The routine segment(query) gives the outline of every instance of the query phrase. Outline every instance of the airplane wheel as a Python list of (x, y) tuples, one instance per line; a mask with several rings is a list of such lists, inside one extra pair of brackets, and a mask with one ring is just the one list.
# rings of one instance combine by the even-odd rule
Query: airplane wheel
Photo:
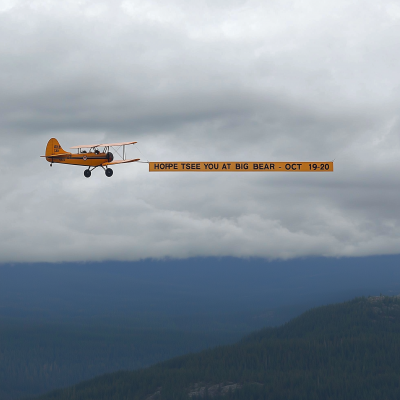
[(107, 177), (111, 177), (113, 174), (113, 170), (111, 168), (107, 168), (105, 171), (105, 173)]
[(91, 171), (88, 169), (87, 168), (84, 172), (84, 176), (87, 178), (89, 178), (91, 175)]

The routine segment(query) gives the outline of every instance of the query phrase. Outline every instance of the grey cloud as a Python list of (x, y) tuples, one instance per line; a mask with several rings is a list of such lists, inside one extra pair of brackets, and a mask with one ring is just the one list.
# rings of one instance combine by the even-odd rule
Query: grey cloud
[[(0, 165), (2, 173), (0, 248), (1, 262), (124, 259), (229, 255), (247, 257), (286, 258), (311, 255), (344, 256), (397, 253), (400, 237), (397, 200), (400, 194), (398, 172), (399, 137), (398, 104), (400, 99), (398, 69), (399, 11), (392, 2), (318, 2), (310, 0), (302, 3), (244, 1), (230, 2), (131, 2), (92, 1), (56, 3), (11, 1), (0, 10)], [(63, 147), (101, 141), (138, 140), (138, 146), (128, 149), (131, 156), (153, 161), (329, 161), (335, 158), (335, 172), (326, 174), (244, 173), (221, 174), (191, 173), (148, 173), (146, 164), (118, 166), (110, 180), (98, 169), (89, 180), (84, 178), (82, 168), (57, 165), (50, 168), (42, 156), (49, 137), (57, 137)]]

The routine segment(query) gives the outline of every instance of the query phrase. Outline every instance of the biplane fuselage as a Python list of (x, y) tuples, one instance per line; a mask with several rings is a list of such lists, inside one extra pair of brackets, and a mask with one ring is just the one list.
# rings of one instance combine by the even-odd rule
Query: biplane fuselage
[[(70, 149), (77, 149), (77, 153), (67, 152), (62, 148), (57, 139), (51, 138), (47, 144), (45, 157), (51, 166), (54, 163), (77, 165), (88, 167), (84, 174), (86, 177), (90, 177), (92, 170), (98, 167), (102, 167), (105, 171), (107, 176), (112, 176), (113, 172), (108, 166), (117, 164), (133, 162), (140, 160), (141, 159), (125, 159), (125, 146), (136, 143), (137, 142), (128, 142), (104, 144), (89, 145), (75, 146)], [(122, 159), (114, 161), (114, 155), (109, 151), (111, 147), (122, 147), (123, 149)], [(102, 148), (104, 149), (102, 151), (98, 150)]]
[(102, 164), (113, 161), (113, 155), (111, 152), (89, 151), (94, 148), (92, 148), (88, 151), (78, 148), (78, 153), (73, 153), (64, 151), (61, 147), (57, 140), (53, 138), (49, 140), (46, 150), (46, 160), (51, 163), (57, 163), (95, 167), (101, 166)]

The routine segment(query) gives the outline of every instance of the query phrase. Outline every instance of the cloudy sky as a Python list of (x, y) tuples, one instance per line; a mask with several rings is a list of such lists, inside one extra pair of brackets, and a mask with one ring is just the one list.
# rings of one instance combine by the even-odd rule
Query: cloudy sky
[[(2, 189), (0, 193), (0, 262), (115, 260), (151, 258), (207, 256), (253, 256), (278, 259), (308, 256), (351, 256), (399, 253), (400, 237), (400, 6), (394, 1), (351, 0), (319, 1), (195, 0), (97, 1), (3, 0), (0, 4), (0, 160)], [(86, 180), (81, 166), (49, 165), (41, 156), (50, 137), (56, 137), (66, 150), (75, 145), (97, 142), (136, 140), (138, 144), (127, 149), (128, 156), (150, 161), (335, 161), (335, 173), (149, 173), (147, 163), (116, 166), (111, 179), (98, 169)]]

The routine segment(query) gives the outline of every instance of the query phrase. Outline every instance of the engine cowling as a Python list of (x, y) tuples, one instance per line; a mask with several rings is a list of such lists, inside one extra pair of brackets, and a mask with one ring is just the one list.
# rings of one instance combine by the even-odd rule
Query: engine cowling
[(108, 162), (112, 162), (114, 159), (114, 157), (112, 153), (110, 152), (109, 151), (106, 155)]

